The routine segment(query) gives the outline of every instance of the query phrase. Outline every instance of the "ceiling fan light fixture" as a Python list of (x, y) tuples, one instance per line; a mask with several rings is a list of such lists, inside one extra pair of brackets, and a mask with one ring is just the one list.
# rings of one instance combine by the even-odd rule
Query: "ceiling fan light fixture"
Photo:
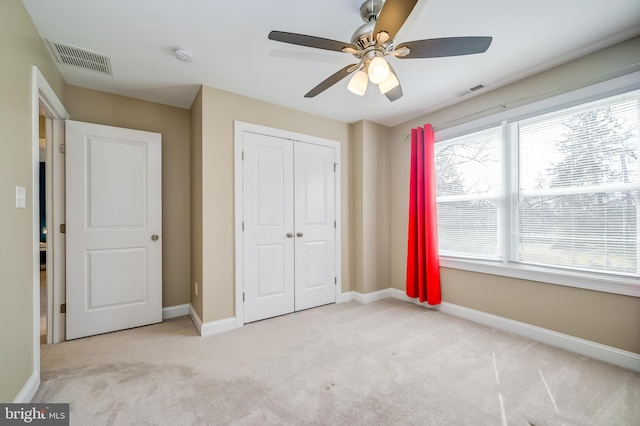
[(356, 72), (350, 80), (348, 86), (348, 90), (353, 93), (360, 96), (364, 96), (367, 88), (368, 82), (368, 77), (366, 72), (360, 70)]
[(390, 72), (388, 77), (383, 81), (379, 84), (379, 88), (380, 92), (384, 95), (385, 94), (391, 90), (399, 86), (399, 81), (395, 74), (392, 72)]
[(370, 81), (375, 84), (378, 84), (385, 80), (389, 76), (390, 72), (389, 65), (385, 59), (380, 56), (375, 56), (370, 62), (368, 66), (368, 76)]

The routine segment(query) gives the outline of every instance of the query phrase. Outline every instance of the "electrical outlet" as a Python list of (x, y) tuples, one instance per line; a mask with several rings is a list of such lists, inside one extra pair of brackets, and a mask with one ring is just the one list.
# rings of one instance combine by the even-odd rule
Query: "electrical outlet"
[(198, 284), (196, 281), (194, 284), (195, 291), (195, 295), (198, 296)]

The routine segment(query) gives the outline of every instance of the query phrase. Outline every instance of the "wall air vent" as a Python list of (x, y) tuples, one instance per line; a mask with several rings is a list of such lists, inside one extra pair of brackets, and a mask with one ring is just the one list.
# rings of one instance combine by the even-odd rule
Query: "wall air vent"
[(486, 87), (484, 83), (480, 83), (470, 88), (461, 90), (454, 93), (455, 96), (460, 97), (469, 94)]
[(102, 73), (113, 76), (110, 57), (93, 52), (89, 50), (51, 40), (47, 40), (52, 51), (53, 55), (57, 62), (82, 68)]

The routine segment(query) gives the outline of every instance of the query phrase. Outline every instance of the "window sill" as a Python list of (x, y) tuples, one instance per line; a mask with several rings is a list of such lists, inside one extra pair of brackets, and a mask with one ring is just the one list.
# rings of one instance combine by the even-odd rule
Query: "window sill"
[(567, 286), (584, 289), (636, 297), (640, 297), (640, 284), (637, 279), (630, 277), (592, 274), (579, 272), (560, 271), (548, 268), (525, 265), (472, 260), (442, 257), (439, 262), (441, 267), (463, 270), (520, 279)]

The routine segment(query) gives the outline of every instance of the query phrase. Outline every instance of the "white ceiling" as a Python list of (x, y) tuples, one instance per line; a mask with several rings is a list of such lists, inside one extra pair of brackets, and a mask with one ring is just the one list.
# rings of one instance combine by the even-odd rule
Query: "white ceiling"
[[(393, 126), (472, 96), (456, 97), (454, 93), (483, 82), (487, 87), (474, 94), (482, 93), (640, 34), (640, 1), (636, 0), (510, 0), (420, 0), (396, 38), (397, 42), (443, 37), (466, 36), (493, 36), (493, 42), (486, 53), (459, 57), (426, 59), (390, 59), (402, 84), (404, 96), (392, 104), (371, 85), (363, 98), (346, 91), (347, 78), (314, 98), (303, 98), (304, 94), (342, 67), (357, 62), (351, 55), (270, 41), (266, 37), (271, 30), (305, 34), (347, 42), (362, 22), (358, 11), (363, 0), (108, 0), (98, 1), (76, 0), (22, 0), (42, 37), (88, 49), (111, 57), (114, 76), (109, 76), (63, 64), (59, 68), (65, 80), (69, 84), (185, 108), (190, 107), (200, 84), (206, 85), (291, 108), (350, 123), (363, 119), (389, 126)], [(193, 50), (196, 59), (191, 63), (180, 62), (171, 53), (177, 45)]]

